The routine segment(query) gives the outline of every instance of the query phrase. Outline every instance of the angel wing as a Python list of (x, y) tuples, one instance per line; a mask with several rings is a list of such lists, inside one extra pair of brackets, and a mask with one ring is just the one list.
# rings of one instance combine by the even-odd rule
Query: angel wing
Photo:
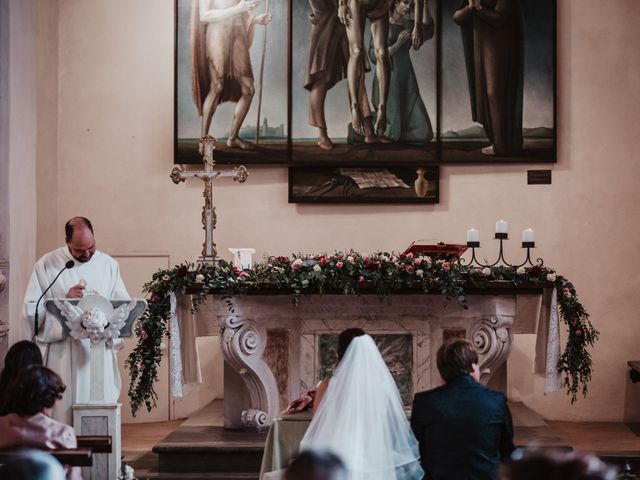
[(117, 338), (121, 329), (123, 328), (131, 310), (133, 310), (136, 306), (136, 301), (134, 300), (128, 303), (125, 303), (114, 309), (113, 314), (108, 318), (109, 324), (108, 330), (109, 332), (109, 336), (113, 338)]
[(83, 310), (69, 302), (65, 301), (61, 301), (57, 299), (53, 299), (54, 303), (59, 310), (61, 314), (65, 319), (65, 323), (70, 332), (71, 337), (75, 339), (84, 338), (82, 330), (81, 319), (83, 314)]

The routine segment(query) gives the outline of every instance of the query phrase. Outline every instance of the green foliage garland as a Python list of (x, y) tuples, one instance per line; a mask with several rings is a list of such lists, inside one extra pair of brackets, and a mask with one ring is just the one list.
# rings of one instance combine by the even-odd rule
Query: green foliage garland
[(513, 285), (554, 286), (557, 292), (560, 315), (568, 329), (568, 337), (559, 364), (565, 387), (572, 403), (576, 401), (579, 390), (586, 396), (588, 383), (592, 374), (592, 360), (587, 348), (595, 345), (598, 333), (589, 320), (588, 314), (578, 299), (573, 284), (549, 268), (536, 266), (516, 269), (504, 266), (483, 269), (440, 260), (434, 261), (429, 257), (380, 252), (367, 256), (352, 251), (330, 255), (294, 255), (290, 257), (269, 257), (248, 270), (241, 270), (225, 260), (219, 260), (212, 264), (184, 263), (173, 268), (158, 271), (144, 287), (144, 292), (148, 294), (148, 309), (134, 327), (139, 342), (126, 361), (131, 377), (129, 393), (133, 415), (144, 404), (148, 411), (155, 407), (158, 398), (154, 388), (162, 355), (160, 344), (168, 332), (167, 323), (170, 318), (170, 293), (198, 289), (193, 301), (194, 310), (212, 293), (227, 296), (251, 292), (284, 290), (292, 292), (294, 305), (298, 303), (300, 295), (307, 293), (333, 293), (356, 294), (373, 289), (381, 300), (389, 300), (393, 292), (410, 289), (431, 293), (441, 293), (445, 298), (457, 301), (460, 308), (467, 309), (465, 288), (487, 288), (490, 281), (505, 281)]

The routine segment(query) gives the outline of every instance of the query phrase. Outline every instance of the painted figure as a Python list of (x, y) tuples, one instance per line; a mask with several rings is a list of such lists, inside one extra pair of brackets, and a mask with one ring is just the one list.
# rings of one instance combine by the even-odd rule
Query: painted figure
[(259, 4), (261, 0), (193, 0), (191, 20), (191, 52), (193, 97), (201, 119), (201, 137), (208, 134), (212, 119), (218, 106), (226, 101), (236, 103), (228, 139), (227, 146), (244, 149), (255, 148), (252, 144), (239, 139), (238, 133), (251, 105), (255, 89), (249, 50), (253, 40), (255, 25), (267, 25), (272, 17), (270, 13), (255, 15), (251, 13)]
[[(411, 60), (410, 53), (411, 47), (412, 13), (416, 3), (412, 0), (394, 0), (389, 19), (389, 27), (388, 48), (391, 61), (391, 67), (386, 114), (387, 119), (385, 133), (385, 137), (391, 140), (413, 145), (423, 145), (431, 141), (433, 137), (433, 130), (427, 110), (421, 97), (415, 72)], [(425, 4), (422, 20), (424, 41), (432, 38), (435, 30), (435, 24), (433, 18), (430, 14), (427, 0)], [(378, 80), (374, 78), (372, 90), (372, 101), (374, 109), (378, 110), (379, 87)], [(370, 41), (369, 54), (372, 62), (376, 62), (373, 43)]]
[[(309, 0), (312, 11), (309, 18), (311, 24), (309, 57), (305, 77), (304, 87), (310, 91), (309, 98), (309, 123), (319, 129), (318, 145), (324, 149), (330, 149), (334, 146), (328, 134), (324, 108), (327, 92), (340, 81), (347, 77), (347, 67), (349, 59), (349, 44), (345, 27), (338, 19), (338, 0)], [(373, 113), (369, 105), (363, 75), (358, 89), (357, 100), (365, 120), (365, 124), (362, 132), (365, 142), (372, 144), (375, 140), (372, 124)], [(366, 57), (363, 57), (364, 64), (363, 68), (365, 72), (371, 69)]]
[(488, 155), (518, 155), (522, 149), (523, 84), (524, 56), (523, 21), (519, 0), (465, 0), (459, 9), (454, 13), (453, 20), (461, 26), (471, 101), (472, 119), (482, 125), (491, 143), (489, 147), (482, 149), (482, 153)]
[[(364, 30), (366, 19), (369, 19), (376, 62), (376, 75), (379, 87), (378, 108), (374, 128), (375, 135), (383, 136), (386, 125), (386, 106), (389, 89), (390, 71), (390, 61), (387, 43), (389, 26), (389, 11), (393, 0), (339, 0), (338, 17), (345, 26), (349, 45), (349, 57), (347, 73), (352, 124), (356, 131), (362, 131), (365, 125), (363, 112), (358, 101), (364, 75)], [(422, 27), (421, 23), (424, 0), (415, 0), (415, 17), (411, 36), (413, 49), (417, 49), (422, 45), (423, 41)]]

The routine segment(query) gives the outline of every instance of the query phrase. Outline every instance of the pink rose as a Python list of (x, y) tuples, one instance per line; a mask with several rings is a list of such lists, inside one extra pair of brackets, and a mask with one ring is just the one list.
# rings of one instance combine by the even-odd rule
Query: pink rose
[(449, 271), (451, 267), (450, 268), (450, 264), (447, 262), (443, 262), (442, 265), (443, 270), (448, 271)]
[(406, 267), (406, 271), (409, 273), (413, 273), (414, 269), (415, 268), (411, 265), (407, 265)]
[(413, 258), (414, 254), (413, 256), (413, 253), (410, 252), (406, 254), (406, 258), (410, 259)]
[(423, 258), (419, 257), (415, 259), (414, 262), (417, 265), (421, 265), (422, 261), (422, 259)]
[(359, 283), (361, 283), (365, 282), (365, 279), (362, 275), (358, 277), (360, 278), (358, 279)]
[(365, 255), (363, 258), (362, 258), (365, 263), (369, 263), (370, 259), (370, 257)]
[(565, 287), (562, 289), (563, 293), (570, 292), (570, 289), (566, 287)]
[(168, 274), (164, 274), (166, 275), (163, 275), (162, 280), (166, 282), (170, 280), (171, 278)]
[(342, 268), (344, 265), (345, 264), (341, 261), (338, 261), (336, 264), (336, 265), (338, 268)]
[(578, 328), (575, 332), (575, 334), (577, 337), (581, 337), (582, 335), (582, 331), (579, 329)]
[(247, 272), (243, 271), (241, 271), (238, 276), (239, 276), (240, 279), (243, 279), (249, 277), (249, 274)]
[(157, 302), (161, 300), (160, 296), (156, 295), (153, 295), (151, 298), (152, 303), (153, 302)]
[(148, 337), (148, 335), (145, 329), (142, 329), (140, 332), (140, 337), (142, 340), (146, 340)]

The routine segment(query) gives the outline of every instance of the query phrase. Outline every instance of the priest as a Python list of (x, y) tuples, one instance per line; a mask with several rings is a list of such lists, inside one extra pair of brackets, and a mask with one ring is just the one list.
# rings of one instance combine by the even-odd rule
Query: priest
[[(57, 420), (72, 424), (71, 404), (76, 403), (88, 403), (90, 383), (89, 375), (90, 344), (88, 339), (78, 341), (65, 337), (59, 320), (45, 311), (44, 300), (52, 298), (81, 298), (86, 294), (99, 294), (111, 300), (130, 298), (120, 275), (118, 263), (108, 255), (97, 250), (91, 221), (83, 217), (74, 217), (65, 224), (65, 246), (46, 254), (36, 262), (25, 295), (23, 319), (24, 328), (36, 341), (43, 351), (45, 365), (61, 376), (63, 381), (68, 387), (63, 399), (57, 402), (52, 416)], [(105, 350), (105, 377), (113, 380), (112, 387), (105, 392), (106, 401), (117, 403), (121, 385), (115, 351), (122, 348), (122, 340)], [(61, 275), (55, 281), (40, 303), (38, 309), (38, 326), (33, 325), (37, 300), (62, 270)], [(65, 268), (71, 260), (74, 266)]]

